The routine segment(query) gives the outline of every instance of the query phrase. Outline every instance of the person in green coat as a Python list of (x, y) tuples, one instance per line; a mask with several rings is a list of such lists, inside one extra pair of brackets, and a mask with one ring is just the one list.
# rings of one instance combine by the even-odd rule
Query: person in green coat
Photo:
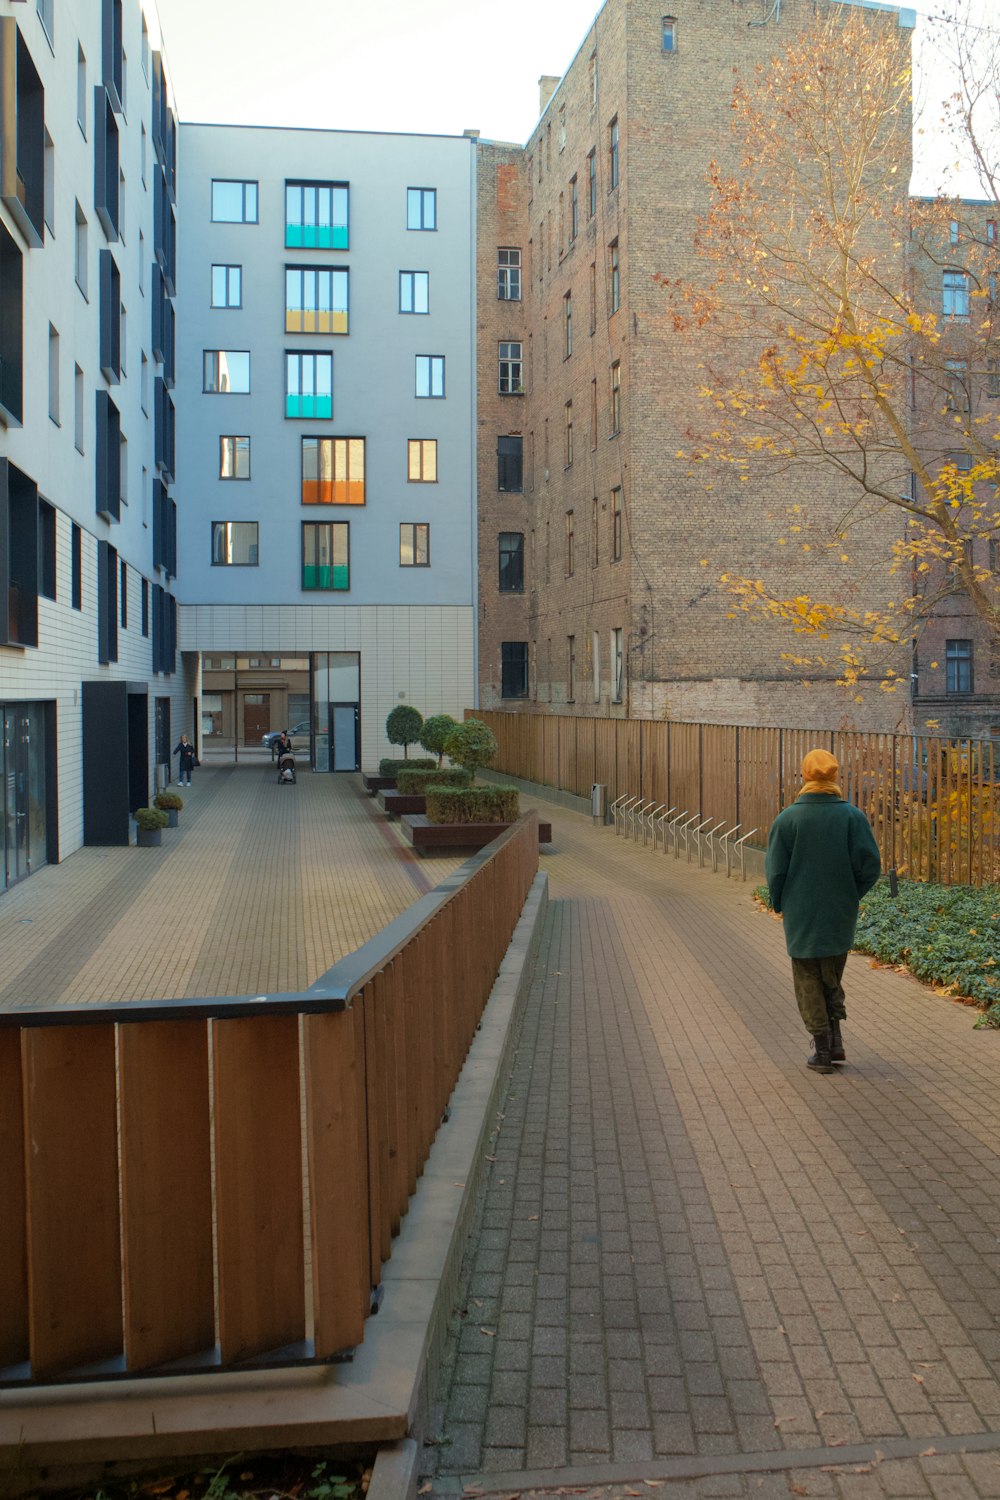
[(794, 803), (779, 814), (771, 828), (766, 859), (766, 877), (773, 909), (783, 917), (786, 946), (791, 960), (795, 993), (800, 1015), (813, 1038), (815, 1050), (807, 1065), (822, 1074), (834, 1072), (833, 1063), (846, 1061), (840, 1023), (847, 1018), (842, 977), (855, 932), (860, 901), (875, 884), (882, 870), (879, 851), (866, 815), (844, 800), (837, 778), (839, 766), (834, 756), (823, 749), (811, 750), (802, 761), (803, 786)]

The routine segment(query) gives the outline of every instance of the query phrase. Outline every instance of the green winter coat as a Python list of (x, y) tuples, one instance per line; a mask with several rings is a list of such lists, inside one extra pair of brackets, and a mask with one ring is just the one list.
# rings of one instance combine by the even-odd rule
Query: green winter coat
[(820, 958), (848, 952), (853, 944), (860, 900), (875, 885), (881, 870), (879, 851), (867, 818), (858, 808), (829, 793), (804, 793), (778, 816), (771, 828), (766, 859), (766, 876), (773, 908), (783, 915), (787, 952), (793, 958)]

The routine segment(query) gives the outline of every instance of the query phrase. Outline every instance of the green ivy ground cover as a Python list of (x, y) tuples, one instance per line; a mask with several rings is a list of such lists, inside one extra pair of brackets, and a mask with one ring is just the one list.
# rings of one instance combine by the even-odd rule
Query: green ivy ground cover
[[(921, 981), (946, 987), (957, 996), (970, 998), (984, 1008), (976, 1026), (1000, 1027), (1000, 886), (968, 887), (901, 882), (897, 897), (890, 896), (888, 881), (883, 878), (862, 902), (854, 948), (890, 965), (903, 965)], [(754, 891), (761, 903), (771, 909), (766, 886)]]

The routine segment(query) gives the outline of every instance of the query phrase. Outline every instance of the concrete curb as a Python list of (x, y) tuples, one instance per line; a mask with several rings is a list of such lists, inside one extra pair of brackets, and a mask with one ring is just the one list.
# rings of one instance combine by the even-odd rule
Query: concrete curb
[(420, 1445), (411, 1437), (380, 1448), (376, 1457), (367, 1494), (367, 1500), (415, 1500), (417, 1485)]
[[(422, 1430), (458, 1284), (466, 1235), (474, 1217), (487, 1146), (510, 1069), (517, 1024), (526, 999), (548, 902), (548, 877), (540, 871), (535, 878), (452, 1097), (448, 1124), (442, 1125), (383, 1274), (385, 1294), (381, 1311), (367, 1322), (364, 1340), (351, 1364), (139, 1380), (5, 1393), (0, 1410), (0, 1494), (11, 1496), (36, 1489), (43, 1469), (47, 1486), (69, 1469), (75, 1480), (85, 1465), (110, 1477), (118, 1466), (198, 1455), (398, 1441)], [(406, 1465), (401, 1458), (385, 1472), (388, 1500), (411, 1500)]]

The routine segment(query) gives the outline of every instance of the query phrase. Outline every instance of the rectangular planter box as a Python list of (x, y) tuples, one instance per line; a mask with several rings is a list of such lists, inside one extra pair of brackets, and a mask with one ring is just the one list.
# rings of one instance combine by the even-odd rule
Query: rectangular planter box
[(395, 788), (395, 780), (391, 777), (384, 777), (379, 775), (363, 773), (362, 780), (365, 789), (370, 796), (374, 796), (378, 791)]
[(424, 794), (404, 794), (400, 792), (388, 790), (378, 792), (378, 802), (389, 818), (397, 818), (404, 814), (421, 814), (426, 812), (426, 800)]
[[(401, 819), (401, 827), (405, 836), (419, 853), (439, 848), (450, 849), (456, 848), (477, 850), (486, 846), (512, 825), (507, 823), (451, 824), (435, 824), (430, 822), (425, 814), (406, 814)], [(539, 844), (550, 843), (552, 838), (551, 822), (539, 822)]]

